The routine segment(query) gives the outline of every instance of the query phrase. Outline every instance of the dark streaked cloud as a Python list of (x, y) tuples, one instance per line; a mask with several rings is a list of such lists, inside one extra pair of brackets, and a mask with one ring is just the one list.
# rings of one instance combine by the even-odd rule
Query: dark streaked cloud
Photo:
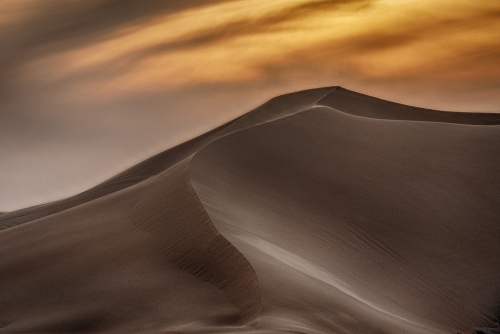
[(218, 0), (195, 0), (177, 1), (167, 0), (163, 1), (153, 0), (136, 1), (132, 0), (96, 0), (80, 1), (48, 0), (28, 2), (21, 0), (13, 0), (18, 2), (18, 6), (14, 3), (12, 15), (19, 15), (20, 19), (0, 26), (0, 42), (3, 47), (0, 56), (0, 86), (0, 96), (6, 96), (5, 90), (11, 92), (8, 86), (11, 82), (14, 70), (33, 59), (41, 58), (47, 55), (88, 45), (108, 38), (119, 29), (183, 10), (218, 2)]
[(235, 22), (231, 22), (208, 28), (208, 29), (194, 33), (171, 42), (155, 44), (144, 49), (137, 50), (124, 56), (123, 62), (120, 63), (121, 66), (127, 66), (136, 61), (140, 61), (145, 58), (177, 50), (190, 49), (221, 42), (243, 36), (259, 34), (273, 31), (287, 29), (280, 26), (283, 23), (297, 20), (321, 11), (329, 11), (347, 7), (351, 10), (358, 11), (371, 5), (374, 0), (321, 0), (312, 2), (302, 3), (277, 12), (267, 13), (263, 16), (252, 19), (241, 19)]
[(8, 34), (2, 34), (2, 38), (17, 47), (10, 51), (11, 54), (31, 50), (56, 48), (51, 50), (72, 48), (107, 38), (118, 29), (153, 19), (157, 17), (195, 7), (217, 2), (217, 0), (207, 0), (167, 1), (149, 0), (139, 1), (129, 0), (97, 0), (81, 1), (46, 0), (35, 2), (24, 10), (28, 12), (20, 21), (11, 23), (7, 27)]

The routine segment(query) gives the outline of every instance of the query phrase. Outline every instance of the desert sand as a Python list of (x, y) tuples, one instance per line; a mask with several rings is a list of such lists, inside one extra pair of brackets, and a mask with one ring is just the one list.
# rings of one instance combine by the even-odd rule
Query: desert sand
[(55, 202), (0, 214), (0, 333), (166, 333), (170, 332), (187, 333), (452, 333), (493, 332), (500, 313), (500, 115), (491, 113), (461, 113), (430, 110), (397, 104), (336, 87), (326, 87), (279, 96), (248, 113), (201, 136), (163, 152), (78, 195)]

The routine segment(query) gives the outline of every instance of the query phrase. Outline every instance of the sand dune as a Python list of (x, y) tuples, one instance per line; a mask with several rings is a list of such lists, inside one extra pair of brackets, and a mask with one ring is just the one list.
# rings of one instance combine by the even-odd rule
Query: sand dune
[(404, 333), (466, 333), (480, 327), (493, 327), (500, 314), (500, 195), (500, 114), (440, 112), (392, 103), (336, 87), (330, 87), (283, 95), (212, 131), (159, 154), (82, 193), (67, 199), (0, 215), (0, 321), (0, 333), (27, 332), (139, 332), (144, 333), (191, 332)]

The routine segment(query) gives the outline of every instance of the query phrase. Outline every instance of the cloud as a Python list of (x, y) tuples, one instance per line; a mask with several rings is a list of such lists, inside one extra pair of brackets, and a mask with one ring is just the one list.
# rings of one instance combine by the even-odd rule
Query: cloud
[(158, 17), (184, 10), (218, 2), (214, 0), (169, 1), (155, 0), (146, 0), (139, 2), (132, 0), (95, 0), (71, 2), (60, 0), (46, 0), (42, 1), (31, 1), (31, 6), (19, 6), (17, 15), (22, 18), (16, 22), (10, 22), (8, 27), (9, 40), (17, 40), (16, 44), (18, 48), (11, 51), (15, 53), (23, 50), (46, 49), (53, 51), (81, 46), (101, 40), (121, 28), (148, 21)]
[[(290, 30), (287, 24), (293, 24), (321, 12), (350, 11), (358, 11), (363, 7), (368, 6), (371, 1), (364, 0), (310, 1), (300, 0), (270, 3), (254, 0), (245, 2), (246, 7), (241, 7), (242, 1), (223, 2), (210, 6), (184, 11), (117, 31), (110, 38), (90, 44), (59, 52), (48, 53), (32, 59), (25, 64), (24, 73), (16, 74), (18, 79), (24, 79), (23, 75), (27, 76), (26, 80), (45, 85), (70, 87), (72, 82), (78, 81), (87, 88), (80, 89), (87, 90), (89, 85), (95, 87), (97, 91), (113, 96), (112, 90), (129, 93), (135, 89), (142, 91), (153, 86), (165, 89), (202, 82), (234, 81), (240, 78), (247, 80), (255, 77), (254, 65), (249, 64), (251, 58), (258, 62), (266, 61), (266, 53), (281, 53), (279, 44), (273, 48), (265, 45), (267, 38), (260, 42), (245, 41), (243, 45), (239, 42), (243, 39), (256, 39), (263, 35), (275, 39), (279, 38), (286, 49), (283, 50), (300, 48), (304, 40), (293, 46), (288, 37), (283, 39), (278, 35), (287, 35)], [(239, 44), (239, 57), (244, 57), (231, 69), (206, 66), (196, 59), (198, 50), (205, 54), (205, 60), (217, 61), (228, 56), (236, 50), (230, 43)], [(159, 77), (167, 79), (167, 85), (161, 85)], [(154, 70), (155, 65), (162, 70)], [(173, 64), (165, 66), (161, 63)], [(108, 87), (103, 89), (102, 83)]]
[(191, 49), (222, 42), (240, 37), (259, 34), (286, 29), (279, 25), (288, 22), (296, 21), (320, 11), (330, 11), (338, 9), (342, 7), (350, 7), (350, 10), (360, 10), (369, 6), (374, 0), (322, 0), (300, 3), (291, 7), (285, 8), (277, 12), (265, 13), (260, 17), (242, 19), (199, 31), (174, 41), (152, 45), (140, 50), (134, 51), (124, 56), (126, 64), (149, 57), (158, 55), (163, 53), (187, 49)]
[[(343, 71), (367, 80), (397, 80), (418, 75), (418, 71), (427, 73), (428, 79), (437, 78), (454, 77), (458, 72), (491, 81), (495, 71), (486, 70), (498, 61), (496, 53), (499, 38), (500, 6), (491, 0), (473, 6), (466, 1), (444, 1), (437, 4), (428, 0), (397, 3), (389, 0), (300, 0), (267, 2), (259, 0), (241, 1), (190, 1), (181, 3), (168, 1), (147, 1), (140, 5), (133, 1), (97, 0), (75, 4), (57, 1), (35, 2), (33, 15), (25, 14), (13, 31), (29, 31), (17, 41), (18, 50), (11, 48), (11, 61), (1, 64), (0, 90), (7, 96), (19, 86), (19, 92), (29, 87), (34, 94), (41, 94), (70, 101), (118, 99), (125, 95), (181, 89), (185, 87), (221, 83), (240, 84), (254, 80), (270, 80), (270, 75), (289, 65), (289, 72), (317, 70), (335, 75)], [(464, 61), (469, 63), (468, 70), (456, 70)]]
[(77, 1), (53, 0), (5, 0), (0, 5), (0, 11), (5, 13), (0, 19), (0, 42), (2, 46), (0, 57), (0, 85), (0, 96), (9, 95), (4, 92), (12, 82), (16, 81), (17, 70), (31, 61), (69, 50), (80, 48), (86, 45), (92, 45), (109, 38), (118, 30), (149, 21), (161, 16), (218, 2), (218, 0), (191, 0), (181, 1), (145, 0), (140, 2), (132, 0), (99, 0)]

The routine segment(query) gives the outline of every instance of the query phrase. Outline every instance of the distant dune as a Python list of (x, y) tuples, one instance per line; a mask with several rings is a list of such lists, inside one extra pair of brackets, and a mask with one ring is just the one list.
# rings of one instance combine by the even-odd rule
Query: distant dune
[(92, 332), (115, 333), (220, 332), (361, 333), (450, 333), (493, 332), (500, 319), (500, 115), (491, 113), (455, 113), (416, 108), (374, 98), (337, 87), (327, 87), (278, 96), (254, 110), (203, 135), (161, 153), (80, 194), (64, 200), (0, 214), (0, 333), (61, 333)]

